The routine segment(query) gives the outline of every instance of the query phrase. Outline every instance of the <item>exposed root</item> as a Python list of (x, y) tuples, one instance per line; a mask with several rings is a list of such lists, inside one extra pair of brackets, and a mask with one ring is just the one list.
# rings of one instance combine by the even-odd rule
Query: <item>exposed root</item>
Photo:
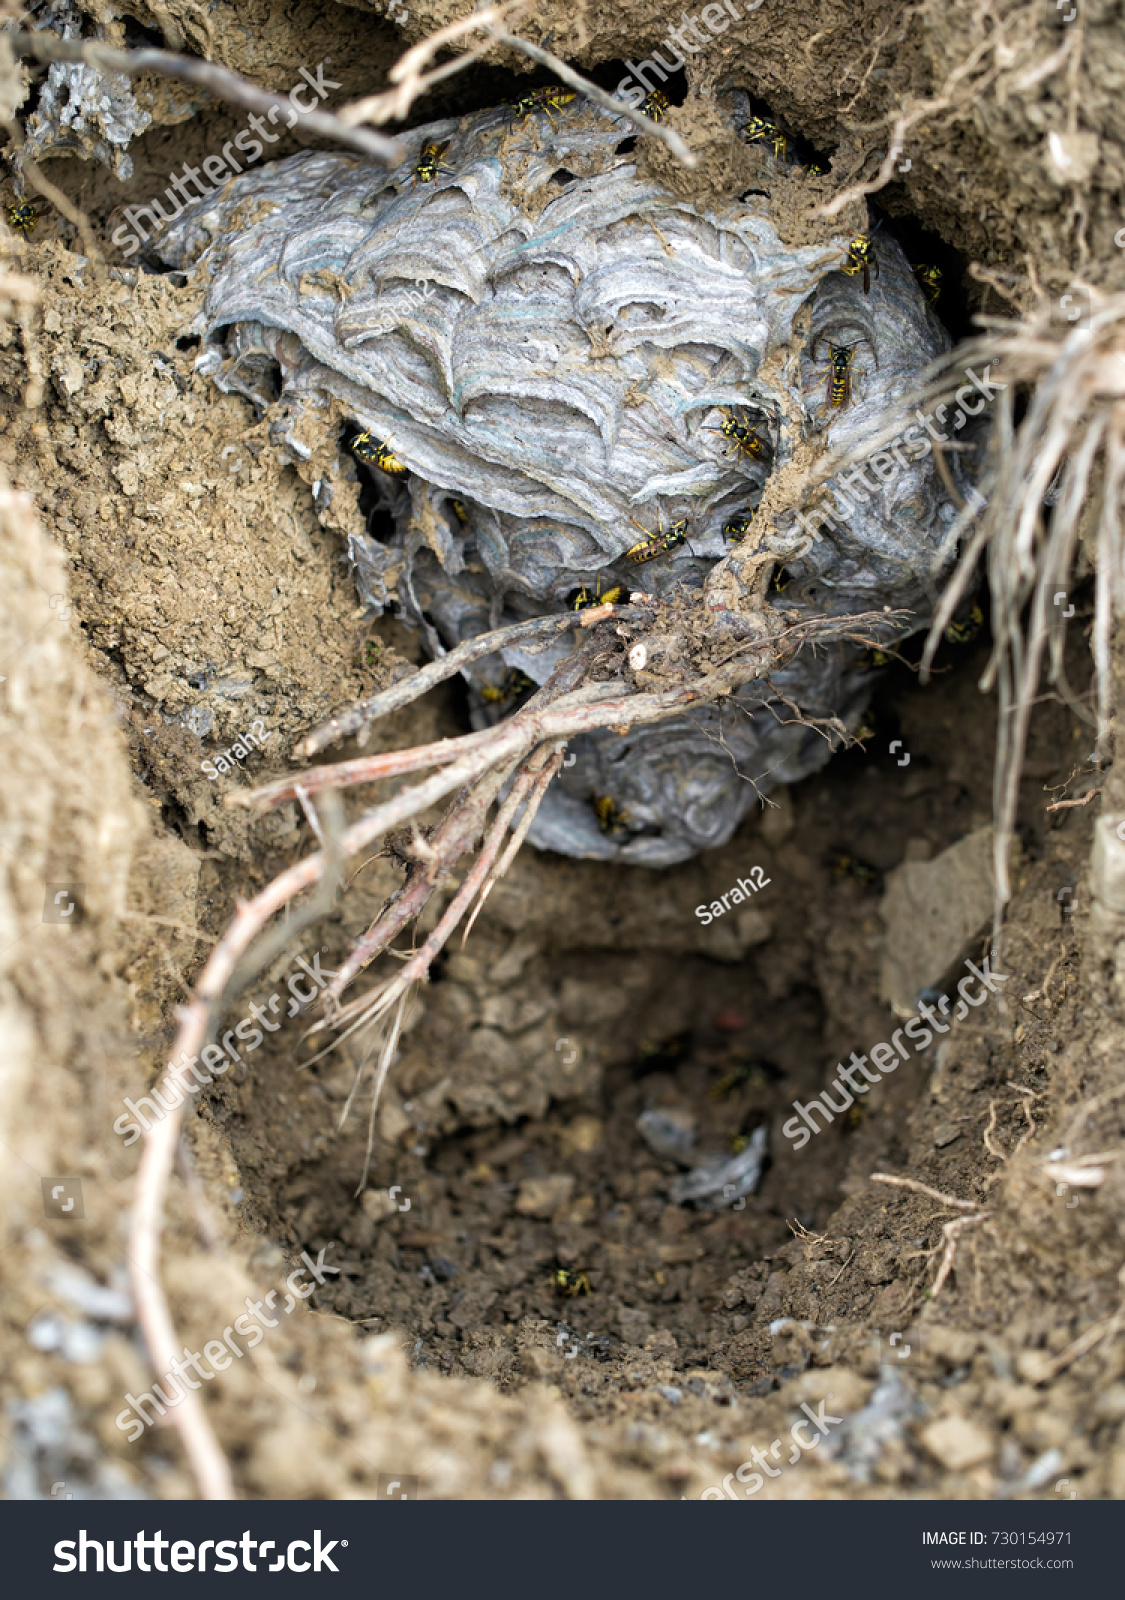
[[(642, 132), (658, 138), (685, 167), (695, 167), (697, 159), (679, 134), (607, 93), (550, 52), (512, 33), (509, 26), (523, 19), (529, 0), (509, 0), (508, 4), (480, 7), (468, 16), (460, 18), (410, 48), (390, 70), (389, 77), (394, 88), (352, 103), (341, 111), (341, 119), (350, 126), (364, 122), (378, 124), (405, 119), (416, 100), (441, 80), (455, 75), (499, 45), (523, 55), (548, 69), (562, 82), (614, 116), (629, 121)], [(439, 52), (470, 34), (483, 32), (488, 37), (436, 67), (428, 66)]]
[(942, 1230), (945, 1245), (942, 1260), (930, 1292), (932, 1298), (936, 1299), (952, 1271), (961, 1235), (964, 1230), (987, 1220), (989, 1213), (985, 1211), (979, 1211), (973, 1215), (954, 1219), (944, 1224)]
[[(922, 664), (924, 679), (944, 630), (971, 582), (978, 558), (987, 550), (995, 647), (981, 687), (999, 689), (998, 751), (994, 791), (996, 903), (995, 933), (1010, 892), (1009, 854), (1028, 726), (1046, 650), (1049, 679), (1080, 718), (1093, 719), (1065, 680), (1064, 661), (1068, 599), (1084, 507), (1094, 503), (1097, 527), (1086, 537), (1096, 552), (1097, 578), (1093, 635), (1099, 760), (1107, 754), (1110, 701), (1110, 626), (1125, 600), (1125, 576), (1122, 572), (1121, 504), (1125, 459), (1125, 295), (1108, 296), (1079, 285), (1090, 296), (1090, 316), (1062, 339), (1052, 327), (1049, 302), (1018, 323), (992, 322), (986, 336), (957, 352), (957, 365), (999, 364), (1005, 386), (998, 396), (988, 503), (935, 613)], [(1026, 415), (1016, 424), (1018, 395), (1030, 394)]]
[[(220, 99), (258, 113), (290, 112), (288, 98), (261, 89), (236, 73), (212, 61), (153, 48), (121, 50), (95, 40), (67, 40), (47, 31), (33, 32), (11, 31), (4, 35), (5, 46), (15, 57), (45, 62), (83, 63), (103, 73), (136, 76), (147, 74), (177, 78), (204, 88)], [(349, 125), (334, 114), (321, 110), (302, 112), (303, 126), (310, 132), (356, 150), (388, 166), (399, 166), (406, 154), (399, 140)]]
[(870, 1175), (870, 1181), (908, 1189), (913, 1192), (922, 1194), (952, 1208), (975, 1212), (977, 1208), (974, 1202), (963, 1200), (946, 1194), (916, 1180), (878, 1172)]

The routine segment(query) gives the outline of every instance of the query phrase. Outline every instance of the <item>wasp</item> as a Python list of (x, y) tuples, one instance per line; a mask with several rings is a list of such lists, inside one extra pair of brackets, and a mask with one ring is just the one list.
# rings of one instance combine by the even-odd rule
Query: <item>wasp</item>
[(873, 737), (876, 731), (876, 726), (874, 720), (869, 713), (865, 713), (855, 730), (853, 736), (856, 742), (862, 745), (864, 741)]
[(518, 98), (509, 105), (509, 128), (513, 118), (518, 117), (524, 122), (539, 109), (545, 110), (554, 127), (553, 111), (558, 111), (576, 97), (576, 91), (556, 84), (531, 91), (527, 94)]
[(447, 141), (443, 143), (429, 142), (423, 146), (413, 174), (416, 183), (429, 183), (434, 181), (439, 169), (454, 170), (441, 160), (451, 141)]
[(585, 585), (578, 591), (571, 603), (571, 609), (578, 611), (597, 605), (617, 603), (622, 597), (624, 593), (623, 587), (619, 585), (613, 586), (603, 594), (600, 587), (601, 583), (601, 574), (599, 573), (596, 592), (591, 598)]
[(500, 685), (485, 685), (481, 690), (482, 699), (495, 704), (507, 704), (525, 693), (538, 687), (532, 679), (516, 668), (510, 668), (503, 679)]
[(817, 162), (811, 162), (805, 166), (804, 170), (806, 176), (816, 176), (825, 175), (827, 169)]
[(713, 431), (734, 442), (738, 453), (747, 455), (759, 460), (764, 459), (765, 447), (762, 440), (757, 433), (744, 422), (732, 415), (726, 415), (718, 428), (707, 426), (704, 431)]
[(27, 201), (20, 201), (7, 206), (6, 215), (9, 226), (21, 233), (28, 240), (39, 218), (39, 213), (33, 204)]
[(671, 524), (666, 534), (658, 522), (658, 531), (654, 534), (632, 519), (636, 525), (647, 535), (646, 539), (630, 547), (625, 553), (627, 558), (638, 564), (649, 561), (670, 551), (686, 541), (689, 521), (685, 518)]
[(645, 1071), (653, 1071), (672, 1065), (683, 1057), (691, 1042), (691, 1032), (684, 1032), (663, 1038), (652, 1037), (642, 1040), (637, 1049), (637, 1062), (645, 1067)]
[(868, 294), (870, 289), (871, 268), (875, 269), (876, 278), (879, 276), (878, 260), (870, 235), (861, 234), (854, 237), (849, 245), (841, 270), (849, 276), (854, 276), (862, 271), (864, 293)]
[(856, 344), (846, 345), (829, 344), (829, 359), (830, 369), (827, 394), (828, 403), (835, 409), (851, 403), (852, 393), (852, 369)]
[(891, 659), (888, 653), (878, 648), (872, 648), (861, 660), (860, 665), (862, 669), (867, 670), (880, 669), (889, 665)]
[(747, 536), (751, 529), (754, 512), (751, 507), (744, 513), (729, 519), (723, 526), (723, 536), (725, 541), (729, 543), (738, 543)]
[(626, 832), (629, 820), (629, 813), (619, 808), (614, 800), (609, 796), (595, 796), (593, 798), (593, 806), (600, 830), (608, 837), (617, 837)]
[(553, 1272), (552, 1282), (557, 1292), (568, 1297), (575, 1297), (583, 1294), (588, 1295), (592, 1293), (588, 1276), (583, 1272), (560, 1267)]
[(351, 442), (351, 448), (356, 457), (366, 465), (376, 466), (386, 473), (397, 476), (406, 475), (410, 469), (389, 449), (394, 437), (384, 442), (376, 440), (369, 432), (360, 432)]
[(761, 1123), (761, 1118), (752, 1118), (748, 1124), (744, 1124), (728, 1141), (728, 1147), (733, 1154), (738, 1155), (750, 1144), (753, 1134)]
[(719, 1079), (708, 1091), (710, 1100), (720, 1101), (730, 1097), (735, 1091), (747, 1086), (754, 1088), (763, 1086), (780, 1075), (779, 1070), (773, 1063), (761, 1057), (739, 1062)]
[(841, 878), (848, 877), (868, 887), (878, 886), (882, 876), (878, 869), (866, 862), (845, 852), (839, 852), (830, 859), (829, 866), (834, 875)]
[(964, 644), (972, 641), (982, 629), (984, 619), (981, 607), (974, 600), (966, 616), (952, 621), (945, 630), (944, 637), (949, 643)]
[(912, 269), (931, 305), (936, 305), (940, 297), (943, 277), (941, 270), (936, 265), (920, 264)]
[(467, 524), (469, 520), (468, 513), (463, 501), (457, 499), (453, 499), (449, 502), (458, 521), (463, 524)]
[(668, 97), (661, 90), (654, 90), (646, 96), (639, 108), (640, 112), (656, 122), (663, 119), (670, 105)]
[(769, 144), (775, 157), (780, 161), (784, 161), (787, 153), (787, 140), (772, 120), (755, 116), (750, 118), (746, 125), (743, 136), (747, 143), (761, 142)]

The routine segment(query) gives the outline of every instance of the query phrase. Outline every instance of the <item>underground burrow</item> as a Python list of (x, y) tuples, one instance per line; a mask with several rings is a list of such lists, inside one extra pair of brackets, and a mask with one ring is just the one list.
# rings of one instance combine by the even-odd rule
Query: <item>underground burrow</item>
[[(813, 685), (848, 737), (834, 742), (772, 710), (696, 724), (665, 746), (606, 735), (571, 749), (552, 807), (467, 938), (449, 942), (415, 999), (368, 1138), (371, 1065), (354, 1039), (309, 1064), (327, 1041), (287, 1006), (296, 958), (330, 972), (401, 884), (412, 840), (403, 832), (357, 869), (324, 924), (298, 937), (224, 1017), (224, 1031), (277, 994), (282, 1003), (244, 1026), (242, 1061), (202, 1099), (202, 1116), (229, 1157), (219, 1193), (266, 1277), (320, 1251), (335, 1268), (312, 1305), (365, 1335), (391, 1333), (420, 1370), (484, 1377), (507, 1389), (548, 1377), (584, 1419), (611, 1409), (644, 1377), (665, 1407), (768, 1393), (808, 1365), (841, 1359), (847, 1338), (881, 1338), (923, 1304), (941, 1250), (941, 1221), (879, 1206), (870, 1173), (915, 1173), (944, 1191), (969, 1192), (992, 1175), (988, 1145), (1011, 1151), (1025, 1132), (992, 1002), (863, 1094), (840, 1091), (839, 1066), (891, 1037), (912, 1007), (937, 1004), (987, 952), (995, 713), (978, 686), (991, 645), (982, 583), (971, 592), (940, 646), (931, 683), (918, 683), (939, 504), (956, 505), (973, 483), (972, 449), (944, 457), (870, 515), (870, 546), (846, 517), (819, 567), (779, 530), (765, 601), (778, 612), (918, 606), (919, 624), (828, 651)], [(357, 693), (378, 690), (483, 628), (597, 604), (618, 586), (667, 596), (682, 580), (695, 592), (809, 463), (796, 446), (859, 425), (911, 384), (940, 345), (966, 336), (974, 309), (960, 259), (891, 193), (834, 231), (786, 339), (754, 350), (773, 383), (712, 385), (672, 443), (716, 474), (696, 513), (675, 484), (640, 502), (627, 472), (600, 485), (617, 538), (598, 543), (589, 493), (580, 515), (503, 504), (471, 435), (421, 414), (417, 422), (323, 383), (316, 356), (283, 322), (263, 341), (260, 307), (222, 304), (176, 326), (179, 381), (253, 439), (218, 469), (249, 485), (263, 461), (279, 460), (288, 505), (318, 508), (320, 540), (303, 573), (331, 566), (335, 615), (359, 618)], [(293, 737), (340, 705), (329, 671), (304, 700), (280, 643), (255, 644), (265, 684), (193, 658), (189, 706), (140, 693), (139, 768), (163, 801), (162, 820), (202, 855), (200, 925), (217, 934), (227, 906), (316, 843), (304, 814), (292, 803), (231, 846), (216, 814), (188, 798), (184, 772), (238, 744), (249, 706)], [(1088, 757), (1087, 732), (1050, 698), (1036, 712), (1021, 798), (1018, 883), (1042, 890), (1051, 911), (1016, 970), (1050, 967), (1082, 867), (1081, 817), (1047, 816), (1044, 803)], [(403, 746), (502, 725), (533, 691), (535, 660), (497, 658), (397, 715), (386, 742)], [(553, 150), (578, 110), (563, 105), (496, 128), (541, 165), (536, 222), (598, 163), (599, 133)], [(743, 140), (746, 204), (758, 224), (763, 187), (785, 211), (802, 172), (827, 159), (786, 122), (784, 160), (766, 139)], [(893, 289), (928, 338), (891, 374), (873, 309)], [(526, 91), (529, 80), (491, 74), (423, 119), (483, 115)], [(275, 775), (284, 756), (247, 743), (213, 793)], [(982, 1317), (1001, 1324), (1006, 1311), (968, 1242), (961, 1260)], [(191, 240), (178, 264), (147, 253), (139, 273), (189, 295)], [(838, 1106), (800, 1147), (785, 1127), (824, 1093)], [(201, 227), (225, 249), (252, 235), (239, 215), (222, 211)], [(414, 552), (408, 604), (392, 598), (415, 518), (429, 530)], [(336, 294), (315, 252), (297, 300)], [(631, 541), (660, 540), (685, 521), (684, 540), (634, 562)], [(646, 290), (629, 300), (650, 335), (662, 305)], [(565, 534), (517, 560), (525, 527)], [(861, 230), (879, 265), (844, 273)], [(644, 273), (664, 250), (654, 230), (642, 228)], [(612, 157), (627, 167), (639, 148), (623, 130)], [(423, 214), (415, 179), (391, 203)], [(421, 468), (426, 472), (383, 471), (380, 451)], [(769, 103), (746, 99), (743, 119), (771, 119)], [(527, 476), (529, 462), (506, 456), (491, 468)], [(726, 329), (703, 364), (730, 359)], [(559, 437), (589, 441), (569, 411)], [(277, 268), (264, 232), (254, 267)], [(795, 356), (797, 400), (783, 381), (786, 355)], [(832, 348), (855, 349), (846, 371), (834, 370)], [(1045, 1053), (1031, 1082), (1045, 1088), (1053, 1067)], [(432, 930), (440, 902), (417, 925), (418, 940)], [(779, 231), (770, 259), (796, 249)]]
[[(814, 1238), (866, 1170), (907, 1160), (913, 1119), (932, 1093), (933, 1048), (874, 1090), (832, 1086), (832, 1073), (926, 999), (935, 1003), (985, 945), (994, 720), (976, 685), (990, 644), (978, 590), (959, 608), (925, 689), (916, 680), (941, 543), (972, 481), (972, 428), (951, 453), (896, 472), (886, 493), (851, 504), (820, 562), (780, 540), (768, 600), (778, 609), (915, 609), (906, 622), (786, 680), (792, 699), (838, 721), (831, 735), (759, 694), (737, 714), (631, 740), (579, 739), (510, 882), (500, 886), (464, 949), (452, 944), (435, 962), (368, 1131), (367, 1056), (353, 1041), (302, 1065), (323, 1040), (269, 1039), (214, 1102), (240, 1171), (237, 1201), (274, 1250), (330, 1250), (339, 1269), (316, 1303), (368, 1331), (403, 1330), (417, 1365), (516, 1382), (581, 1355), (604, 1366), (639, 1348), (768, 1388), (792, 1369), (770, 1345), (772, 1264), (792, 1238)], [(268, 199), (264, 220), (241, 231), (240, 196), (205, 217), (195, 207), (159, 246), (160, 266), (189, 270), (204, 247), (210, 282), (197, 369), (268, 419), (272, 442), (314, 477), (317, 506), (354, 504), (363, 526), (348, 542), (375, 654), (392, 640), (422, 659), (494, 627), (645, 590), (699, 589), (732, 544), (749, 535), (772, 476), (796, 470), (795, 430), (819, 449), (895, 400), (968, 323), (958, 258), (911, 218), (869, 210), (869, 264), (848, 225), (809, 266), (794, 264), (753, 187), (745, 192), (759, 274), (790, 273), (785, 314), (758, 303), (758, 348), (719, 335), (739, 319), (690, 308), (676, 338), (658, 331), (685, 290), (653, 275), (666, 238), (653, 245), (630, 186), (635, 142), (560, 104), (532, 112), (486, 109), (420, 129), (407, 173), (374, 189), (354, 163), (315, 154), (264, 167), (246, 194)], [(456, 226), (518, 308), (530, 296), (545, 324), (572, 292), (555, 212), (580, 182), (571, 166), (590, 176), (589, 222), (577, 198), (564, 224), (581, 235), (572, 256), (605, 247), (603, 178), (637, 227), (612, 240), (613, 310), (601, 336), (639, 316), (620, 387), (669, 389), (615, 458), (623, 478), (584, 462), (595, 405), (621, 406), (593, 381), (581, 404), (527, 375), (482, 387), (486, 417), (455, 422), (434, 402), (433, 375), (484, 368), (505, 327), (471, 331), (480, 293), (457, 262), (442, 269), (444, 325), (424, 331), (434, 277)], [(481, 729), (506, 718), (554, 665), (518, 651), (487, 658), (437, 696), (442, 731)], [(734, 92), (729, 109), (764, 183), (816, 173), (813, 154), (778, 131), (766, 107)], [(864, 1275), (833, 1263), (808, 1326), (859, 1318), (918, 1241), (904, 1240)], [(332, 972), (407, 858), (393, 842), (351, 888), (317, 953)], [(517, 168), (534, 201), (514, 267), (503, 226), (480, 228), (479, 187)], [(889, 885), (927, 864), (937, 935), (911, 963), (911, 916)], [(704, 470), (704, 481), (642, 498), (636, 485)], [(1045, 849), (1041, 810), (1030, 807), (1023, 844), (1031, 860)], [(1070, 740), (1061, 711), (1045, 709), (1036, 738)], [(386, 320), (385, 297), (411, 276), (423, 288)], [(824, 1129), (799, 1106), (829, 1090)], [(702, 207), (677, 244), (691, 263), (691, 226), (713, 227)], [(427, 358), (407, 371), (405, 322)], [(341, 303), (329, 279), (342, 269), (351, 287)], [(542, 489), (560, 459), (573, 478)], [(673, 466), (658, 436), (678, 431)], [(409, 374), (416, 411), (395, 394)], [(937, 1144), (963, 1137), (947, 1118)], [(474, 183), (441, 179), (467, 164)]]

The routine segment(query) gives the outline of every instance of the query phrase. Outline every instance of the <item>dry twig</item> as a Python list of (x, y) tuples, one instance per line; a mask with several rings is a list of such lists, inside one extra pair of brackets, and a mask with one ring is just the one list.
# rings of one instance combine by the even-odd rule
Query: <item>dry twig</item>
[(1047, 812), (1055, 812), (1067, 809), (1086, 806), (1098, 795), (1103, 792), (1100, 786), (1092, 789), (1081, 798), (1061, 801), (1049, 805), (1045, 808)]
[[(83, 63), (103, 73), (133, 76), (149, 74), (180, 79), (203, 88), (222, 100), (267, 115), (272, 111), (293, 114), (288, 98), (259, 88), (233, 71), (216, 63), (155, 48), (120, 50), (96, 40), (66, 40), (53, 33), (12, 31), (3, 37), (15, 57), (45, 62)], [(344, 145), (391, 167), (399, 165), (406, 155), (400, 140), (353, 126), (324, 110), (312, 110), (301, 114), (301, 125), (312, 133)]]
[(987, 1220), (989, 1213), (983, 1210), (972, 1215), (951, 1220), (943, 1225), (942, 1232), (945, 1245), (942, 1260), (931, 1290), (931, 1297), (936, 1299), (945, 1283), (953, 1267), (961, 1234), (967, 1228)]
[(907, 1189), (924, 1195), (950, 1207), (967, 1211), (976, 1211), (977, 1207), (975, 1202), (966, 1201), (943, 1193), (931, 1187), (913, 1179), (877, 1172), (870, 1175), (870, 1181)]
[[(550, 70), (559, 80), (613, 116), (629, 121), (642, 132), (660, 139), (684, 166), (692, 168), (698, 160), (679, 134), (607, 93), (552, 53), (509, 31), (527, 8), (527, 0), (516, 0), (512, 3), (481, 8), (457, 20), (409, 49), (391, 69), (388, 77), (395, 88), (355, 101), (340, 112), (341, 119), (350, 125), (362, 123), (380, 124), (405, 118), (416, 100), (437, 83), (459, 72), (497, 46), (504, 46)], [(430, 71), (425, 70), (440, 50), (478, 31), (487, 34), (487, 39)]]

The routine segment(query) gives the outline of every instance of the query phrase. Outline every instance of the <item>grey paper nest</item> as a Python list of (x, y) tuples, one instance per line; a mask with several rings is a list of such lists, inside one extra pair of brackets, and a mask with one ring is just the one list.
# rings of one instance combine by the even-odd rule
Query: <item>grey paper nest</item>
[[(810, 442), (816, 452), (848, 444), (948, 345), (894, 239), (876, 234), (879, 270), (869, 286), (841, 271), (852, 234), (798, 247), (783, 243), (770, 220), (770, 197), (756, 192), (703, 210), (637, 174), (632, 127), (580, 100), (520, 120), (503, 108), (416, 129), (404, 136), (411, 159), (392, 173), (349, 155), (306, 153), (234, 179), (219, 199), (194, 206), (164, 235), (160, 254), (175, 267), (198, 261), (209, 275), (201, 369), (269, 410), (274, 440), (307, 459), (311, 434), (331, 424), (341, 451), (335, 489), (322, 480), (319, 504), (355, 471), (344, 446), (349, 422), (390, 445), (410, 474), (399, 480), (375, 471), (382, 511), (352, 544), (362, 596), (377, 608), (393, 596), (436, 651), (499, 624), (569, 607), (578, 590), (696, 588), (729, 548), (723, 525), (755, 508), (767, 479)], [(770, 683), (748, 685), (735, 701), (626, 735), (596, 734), (577, 739), (532, 828), (533, 843), (569, 854), (664, 866), (725, 842), (759, 794), (806, 775), (829, 759), (831, 743), (795, 718), (791, 706), (856, 727), (873, 682), (857, 648), (838, 645), (800, 656)], [(951, 519), (928, 457), (897, 469), (841, 528), (810, 541), (750, 531), (790, 560), (775, 602), (788, 610), (840, 613), (909, 606), (921, 625), (930, 610), (929, 561)], [(512, 668), (542, 683), (570, 643), (539, 656), (514, 649), (468, 670), (473, 714), (479, 726), (511, 711)], [(829, 344), (855, 344), (852, 405), (826, 405)], [(688, 542), (642, 566), (624, 558), (631, 545), (686, 518)], [(757, 458), (718, 431), (726, 417), (751, 427), (765, 445)], [(412, 167), (426, 144), (445, 145), (435, 181), (416, 181)], [(593, 806), (608, 795), (624, 820), (607, 834)]]

